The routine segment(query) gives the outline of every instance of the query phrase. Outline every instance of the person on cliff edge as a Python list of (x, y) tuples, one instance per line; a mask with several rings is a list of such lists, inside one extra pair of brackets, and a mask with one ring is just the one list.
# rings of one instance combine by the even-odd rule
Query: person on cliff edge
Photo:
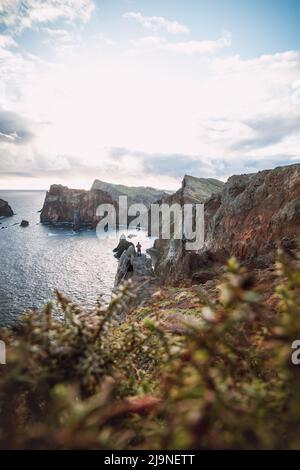
[(136, 246), (137, 250), (137, 256), (141, 256), (141, 249), (142, 247), (139, 241)]

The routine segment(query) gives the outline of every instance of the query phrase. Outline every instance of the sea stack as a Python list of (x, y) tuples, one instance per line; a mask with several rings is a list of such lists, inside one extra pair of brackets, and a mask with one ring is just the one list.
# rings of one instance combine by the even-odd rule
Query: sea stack
[(26, 220), (22, 220), (20, 224), (20, 226), (24, 228), (29, 226), (29, 222)]
[(10, 217), (14, 215), (12, 208), (10, 206), (7, 201), (0, 199), (0, 217)]

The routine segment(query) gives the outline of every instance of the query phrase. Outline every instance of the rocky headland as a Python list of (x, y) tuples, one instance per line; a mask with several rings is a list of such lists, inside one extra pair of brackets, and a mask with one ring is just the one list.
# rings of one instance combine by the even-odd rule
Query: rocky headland
[[(170, 242), (165, 240), (156, 240), (154, 247), (147, 250), (148, 257), (144, 255), (140, 258), (136, 257), (130, 247), (131, 243), (124, 239), (120, 239), (119, 245), (115, 250), (118, 254), (118, 258), (121, 258), (119, 262), (118, 271), (116, 275), (115, 285), (117, 285), (122, 281), (129, 278), (137, 279), (141, 276), (144, 281), (146, 277), (154, 274), (151, 266), (150, 257), (154, 266), (161, 260), (162, 253), (156, 248), (161, 241), (164, 246), (169, 245)], [(182, 184), (178, 191), (172, 194), (163, 194), (159, 200), (153, 201), (150, 203), (167, 204), (170, 206), (175, 203), (182, 205), (186, 203), (194, 204), (197, 203), (202, 203), (214, 194), (220, 191), (223, 187), (224, 183), (218, 180), (210, 178), (201, 178), (185, 175), (183, 179)], [(148, 230), (150, 235), (151, 219), (151, 212), (149, 209), (149, 221)]]
[(10, 217), (14, 215), (14, 213), (12, 209), (8, 203), (7, 201), (0, 199), (0, 217)]
[[(300, 163), (271, 170), (261, 171), (255, 174), (237, 175), (230, 177), (223, 187), (205, 200), (205, 242), (203, 248), (196, 252), (187, 252), (181, 240), (156, 240), (154, 248), (148, 252), (154, 257), (156, 273), (165, 280), (191, 279), (197, 276), (205, 280), (214, 275), (209, 271), (218, 265), (222, 265), (230, 256), (234, 256), (245, 265), (256, 268), (264, 268), (271, 265), (274, 261), (278, 247), (282, 247), (286, 250), (293, 249), (300, 234)], [(184, 179), (180, 193), (184, 194), (186, 183)], [(181, 204), (187, 200), (182, 196)]]
[(224, 183), (216, 179), (210, 178), (200, 178), (188, 175), (185, 175), (182, 181), (181, 187), (174, 194), (170, 194), (160, 199), (160, 202), (165, 203), (170, 205), (174, 203), (184, 204), (187, 203), (193, 204), (194, 203), (201, 203), (205, 202), (208, 198), (222, 190)]
[(118, 201), (120, 196), (127, 196), (128, 205), (135, 204), (143, 204), (149, 209), (151, 204), (156, 202), (161, 199), (169, 196), (171, 194), (166, 191), (157, 189), (150, 187), (131, 187), (123, 185), (109, 183), (96, 179), (92, 185), (91, 190), (101, 190), (107, 192), (111, 196), (113, 200)]
[[(41, 222), (51, 224), (72, 224), (74, 228), (90, 226), (94, 228), (99, 220), (96, 214), (96, 210), (99, 205), (107, 203), (114, 205), (118, 216), (118, 208), (119, 196), (127, 196), (127, 204), (141, 203), (145, 205), (145, 211), (146, 213), (151, 204), (161, 198), (169, 196), (167, 192), (147, 187), (131, 187), (106, 183), (99, 180), (95, 180), (90, 190), (82, 190), (69, 188), (61, 185), (52, 185), (47, 193), (40, 216)], [(133, 217), (128, 217), (128, 223), (135, 218)]]
[[(205, 243), (200, 251), (186, 252), (183, 241), (157, 239), (153, 247), (147, 250), (147, 254), (151, 257), (154, 270), (150, 272), (139, 267), (141, 276), (135, 268), (134, 260), (139, 259), (125, 250), (120, 260), (115, 285), (131, 277), (140, 292), (139, 301), (134, 314), (138, 318), (144, 315), (159, 319), (159, 323), (164, 330), (179, 334), (186, 329), (186, 321), (190, 321), (191, 317), (198, 321), (202, 314), (203, 304), (201, 297), (214, 304), (219, 295), (220, 278), (228, 259), (234, 257), (246, 269), (247, 275), (240, 280), (246, 284), (236, 286), (237, 291), (248, 288), (254, 291), (264, 306), (266, 318), (271, 318), (276, 314), (279, 297), (273, 293), (282, 280), (274, 263), (280, 248), (289, 257), (293, 257), (300, 234), (300, 164), (296, 164), (264, 171), (253, 174), (232, 176), (219, 190), (206, 199), (204, 208), (205, 212)], [(191, 181), (185, 177), (181, 189), (177, 193), (177, 202), (190, 200), (190, 193), (185, 200), (187, 182)], [(202, 201), (201, 196), (196, 193), (192, 199)], [(146, 262), (146, 257), (139, 262)]]
[[(130, 277), (138, 279), (140, 274), (143, 278), (154, 274), (161, 285), (184, 282), (203, 284), (211, 282), (229, 257), (234, 256), (244, 265), (253, 270), (269, 269), (273, 265), (278, 248), (282, 247), (285, 251), (294, 250), (300, 231), (300, 164), (296, 164), (250, 174), (231, 176), (225, 184), (215, 179), (198, 178), (188, 175), (184, 176), (180, 189), (173, 194), (163, 193), (157, 202), (172, 205), (173, 203), (186, 204), (204, 203), (205, 225), (205, 245), (198, 251), (187, 251), (183, 240), (165, 240), (158, 238), (151, 249), (140, 259), (135, 255), (134, 244), (123, 238), (114, 252), (119, 261), (115, 285)], [(90, 191), (77, 190), (58, 185), (52, 185), (46, 197), (41, 214), (41, 222), (54, 223), (67, 223), (79, 226), (97, 226), (96, 208), (103, 203), (112, 203), (118, 211), (117, 196), (130, 194), (130, 202), (144, 201), (149, 206), (159, 191), (151, 189), (151, 197), (147, 195), (144, 188), (136, 188), (130, 193), (130, 188), (118, 185), (112, 185), (96, 180)], [(149, 263), (149, 256), (152, 261), (153, 270)]]
[(115, 203), (111, 196), (107, 193), (101, 190), (95, 189), (88, 191), (75, 189), (71, 189), (65, 186), (53, 184), (50, 188), (46, 195), (43, 207), (40, 216), (40, 221), (43, 223), (54, 224), (72, 224), (74, 228), (85, 227), (96, 227), (99, 219), (96, 214), (96, 210), (99, 205), (107, 203), (115, 205)]
[(149, 277), (153, 277), (153, 272), (151, 259), (144, 254), (137, 256), (134, 245), (132, 245), (123, 252), (120, 258), (118, 265), (117, 273), (115, 279), (115, 287), (119, 285), (123, 281), (130, 279), (139, 283), (143, 281), (148, 281)]
[(120, 259), (124, 251), (126, 251), (130, 246), (134, 247), (134, 244), (126, 239), (125, 235), (123, 233), (120, 238), (119, 242), (117, 246), (113, 251), (114, 255), (117, 259)]

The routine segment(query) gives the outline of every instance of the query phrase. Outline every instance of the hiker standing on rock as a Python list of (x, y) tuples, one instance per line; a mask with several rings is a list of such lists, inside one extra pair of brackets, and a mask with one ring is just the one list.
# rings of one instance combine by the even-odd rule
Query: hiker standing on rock
[(137, 256), (141, 256), (141, 249), (142, 247), (139, 241), (136, 246), (137, 250)]

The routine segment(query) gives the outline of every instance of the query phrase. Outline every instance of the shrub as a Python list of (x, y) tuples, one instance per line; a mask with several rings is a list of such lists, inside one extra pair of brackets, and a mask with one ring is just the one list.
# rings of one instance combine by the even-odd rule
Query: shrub
[[(99, 303), (90, 311), (77, 306), (57, 291), (55, 304), (48, 304), (42, 312), (29, 312), (17, 332), (3, 331), (1, 335), (8, 345), (8, 365), (1, 367), (0, 390), (0, 440), (2, 448), (96, 448), (100, 449), (143, 448), (209, 449), (224, 448), (300, 448), (300, 402), (298, 397), (300, 369), (291, 364), (291, 343), (300, 337), (300, 268), (299, 255), (291, 256), (280, 252), (277, 263), (277, 275), (281, 282), (275, 291), (278, 298), (276, 312), (272, 316), (259, 296), (252, 276), (233, 259), (228, 260), (225, 272), (220, 278), (218, 294), (213, 302), (200, 298), (205, 303), (200, 316), (187, 318), (184, 330), (179, 334), (166, 333), (158, 318), (150, 319), (135, 313), (138, 294), (130, 284), (124, 284), (115, 294), (107, 308)], [(274, 293), (270, 285), (270, 296)]]

